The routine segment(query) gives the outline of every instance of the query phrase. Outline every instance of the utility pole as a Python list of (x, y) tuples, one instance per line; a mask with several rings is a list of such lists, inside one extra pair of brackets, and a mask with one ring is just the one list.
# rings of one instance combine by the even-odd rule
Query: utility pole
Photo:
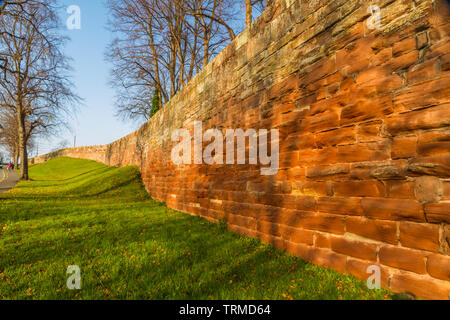
[(76, 134), (74, 137), (74, 149), (76, 146)]

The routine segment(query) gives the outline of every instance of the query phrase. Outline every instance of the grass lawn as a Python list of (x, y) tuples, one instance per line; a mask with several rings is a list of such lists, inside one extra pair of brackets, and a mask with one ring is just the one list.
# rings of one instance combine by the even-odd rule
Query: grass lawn
[[(228, 231), (223, 225), (210, 223), (203, 219), (178, 212), (152, 200), (143, 187), (138, 169), (134, 167), (115, 168), (91, 161), (66, 158), (59, 158), (30, 168), (31, 181), (21, 183), (8, 193), (0, 196), (0, 299), (385, 299), (394, 297), (386, 290), (368, 290), (364, 283), (352, 277), (307, 263), (253, 239), (245, 238)], [(69, 265), (78, 265), (81, 270), (81, 290), (70, 291), (65, 284), (69, 276), (66, 272)]]

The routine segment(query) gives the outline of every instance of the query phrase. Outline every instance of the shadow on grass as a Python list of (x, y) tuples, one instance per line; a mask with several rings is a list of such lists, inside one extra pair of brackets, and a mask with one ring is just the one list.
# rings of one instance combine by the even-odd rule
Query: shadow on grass
[[(42, 264), (49, 265), (61, 264), (61, 273), (65, 272), (66, 264), (75, 263), (80, 265), (87, 277), (95, 279), (84, 282), (83, 290), (92, 291), (97, 287), (112, 287), (126, 278), (129, 292), (134, 292), (133, 298), (141, 299), (148, 298), (147, 291), (152, 291), (152, 298), (161, 299), (203, 299), (209, 296), (219, 298), (232, 299), (227, 292), (232, 289), (240, 291), (245, 298), (244, 288), (250, 290), (260, 298), (273, 295), (264, 286), (275, 291), (276, 283), (281, 280), (289, 281), (294, 275), (308, 277), (312, 271), (304, 269), (311, 264), (292, 257), (283, 257), (285, 263), (287, 259), (292, 259), (289, 265), (280, 261), (283, 252), (251, 239), (243, 238), (203, 219), (172, 212), (166, 218), (163, 206), (156, 206), (161, 212), (149, 212), (139, 217), (148, 222), (142, 225), (140, 220), (131, 221), (107, 220), (111, 217), (124, 215), (119, 208), (102, 217), (97, 217), (97, 221), (91, 221), (97, 215), (93, 213), (83, 216), (81, 212), (77, 221), (59, 221), (75, 217), (61, 215), (54, 219), (53, 226), (43, 226), (32, 231), (41, 242), (22, 243), (19, 236), (17, 243), (3, 243), (3, 257), (8, 258), (10, 262), (1, 264), (0, 272), (11, 268), (19, 270), (23, 269), (28, 265)], [(131, 254), (140, 254), (136, 248), (147, 248), (147, 252), (141, 256), (140, 264), (131, 258)], [(107, 281), (100, 281), (100, 275), (107, 271), (112, 277)], [(153, 256), (162, 247), (168, 254), (161, 256)], [(308, 296), (308, 292), (300, 291), (299, 295), (304, 298)], [(24, 256), (18, 256), (19, 243)], [(103, 264), (95, 265), (95, 260), (102, 260)], [(67, 228), (72, 228), (74, 233), (68, 233)], [(128, 256), (123, 256), (124, 251), (130, 252)], [(320, 293), (315, 295), (309, 297), (321, 297)], [(101, 255), (95, 250), (101, 249)], [(78, 230), (83, 225), (85, 230)], [(70, 254), (65, 253), (70, 248)]]
[[(53, 184), (49, 184), (48, 186), (54, 186), (57, 184), (54, 184), (55, 182), (62, 182), (71, 180), (75, 180), (91, 174), (98, 171), (103, 172), (101, 171), (105, 172), (113, 170), (113, 168), (96, 168), (98, 169), (93, 169), (64, 179), (31, 179), (28, 181), (41, 182), (39, 183), (46, 182), (53, 183)], [(28, 188), (33, 188), (36, 186), (28, 185), (30, 186), (25, 185), (20, 187), (25, 189)]]
[[(0, 230), (5, 221), (10, 227), (0, 234), (0, 272), (5, 274), (16, 284), (14, 288), (0, 282), (0, 298), (19, 290), (23, 296), (32, 285), (39, 293), (39, 298), (61, 298), (54, 290), (65, 286), (67, 265), (78, 264), (83, 269), (83, 298), (110, 298), (107, 293), (98, 292), (99, 288), (114, 292), (114, 297), (140, 299), (203, 299), (211, 297), (224, 299), (283, 298), (295, 280), (302, 280), (294, 296), (303, 299), (322, 298), (338, 299), (340, 293), (335, 281), (345, 281), (358, 288), (346, 296), (357, 298), (359, 294), (368, 294), (361, 283), (333, 271), (314, 266), (302, 260), (284, 254), (280, 251), (253, 239), (245, 238), (228, 231), (223, 224), (216, 225), (201, 218), (183, 214), (167, 208), (165, 204), (152, 201), (143, 188), (137, 168), (109, 168), (102, 170), (92, 170), (89, 175), (72, 178), (63, 183), (56, 182), (42, 191), (38, 182), (30, 182), (34, 187), (11, 194), (1, 200), (0, 205), (5, 214), (0, 216)], [(61, 297), (74, 299), (73, 292), (65, 291)], [(23, 272), (34, 276), (25, 277)]]

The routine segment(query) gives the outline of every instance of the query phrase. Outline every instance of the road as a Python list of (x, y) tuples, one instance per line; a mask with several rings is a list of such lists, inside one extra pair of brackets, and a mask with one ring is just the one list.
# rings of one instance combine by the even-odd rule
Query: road
[(6, 169), (0, 169), (0, 171), (4, 171), (0, 173), (0, 194), (4, 193), (13, 188), (19, 181), (19, 174), (14, 171), (9, 171)]

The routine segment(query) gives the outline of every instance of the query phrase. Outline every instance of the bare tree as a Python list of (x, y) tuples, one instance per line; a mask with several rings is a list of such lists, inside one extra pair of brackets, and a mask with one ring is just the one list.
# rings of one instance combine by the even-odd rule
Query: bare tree
[[(153, 115), (152, 108), (153, 93), (158, 92), (160, 108), (182, 88), (216, 55), (234, 38), (237, 19), (236, 2), (232, 0), (108, 0), (107, 4), (110, 12), (110, 21), (111, 31), (117, 35), (108, 48), (106, 58), (112, 65), (110, 85), (116, 89), (116, 108), (118, 117), (128, 120), (147, 120)], [(260, 13), (273, 2), (269, 0), (246, 0), (246, 26), (250, 26), (254, 12)]]
[[(233, 13), (232, 7), (233, 5), (231, 1), (215, 0), (198, 0), (196, 1), (186, 1), (184, 9), (186, 14), (193, 17), (195, 24), (193, 25), (189, 25), (189, 30), (194, 36), (198, 36), (201, 38), (203, 47), (203, 67), (209, 62), (212, 54), (217, 53), (215, 49), (216, 46), (222, 46), (224, 42), (235, 39), (235, 32), (229, 24), (233, 19), (232, 17)], [(193, 54), (198, 54), (195, 50), (191, 50)], [(223, 33), (226, 31), (228, 36)]]
[(17, 122), (18, 145), (19, 155), (22, 163), (20, 175), (22, 179), (28, 180), (28, 156), (27, 145), (33, 133), (50, 132), (63, 123), (64, 117), (79, 99), (71, 90), (72, 85), (68, 75), (71, 70), (68, 63), (68, 58), (60, 51), (67, 39), (59, 34), (59, 20), (56, 13), (53, 0), (39, 0), (20, 4), (27, 16), (1, 14), (0, 19), (0, 27), (3, 31), (0, 35), (0, 55), (5, 59), (4, 76), (0, 84), (0, 104), (14, 114)]
[(2, 129), (0, 133), (0, 143), (5, 147), (7, 152), (12, 156), (16, 165), (18, 164), (18, 136), (17, 123), (15, 115), (9, 109), (5, 109), (1, 108), (2, 113), (0, 116), (0, 126)]
[(245, 0), (245, 23), (247, 29), (251, 24), (252, 22), (252, 0)]
[(23, 10), (23, 5), (24, 5), (34, 0), (2, 0), (2, 2), (0, 2), (0, 14), (9, 14), (12, 12), (17, 12), (17, 8)]
[[(0, 126), (2, 130), (0, 132), (0, 143), (5, 147), (7, 152), (12, 156), (13, 160), (17, 167), (19, 162), (19, 152), (18, 123), (15, 115), (10, 109), (6, 108), (2, 108), (0, 115)], [(27, 149), (33, 148), (32, 130), (30, 124), (27, 122), (25, 125), (26, 134), (28, 138), (27, 139)]]
[(62, 140), (53, 148), (51, 152), (56, 152), (56, 151), (68, 148), (70, 146), (70, 142), (66, 139)]
[(246, 28), (250, 26), (252, 24), (254, 11), (252, 9), (256, 9), (258, 15), (262, 13), (266, 7), (272, 6), (273, 0), (245, 0), (245, 24)]
[[(50, 4), (46, 2), (41, 0), (2, 0), (0, 7), (0, 16), (4, 16), (15, 17), (16, 19), (20, 19), (26, 21), (34, 28), (38, 31), (38, 29), (33, 20), (26, 9), (25, 5), (37, 5), (46, 6)], [(0, 70), (5, 72), (7, 60), (0, 53)], [(6, 30), (0, 29), (0, 35), (6, 34), (9, 32)], [(9, 34), (10, 37), (15, 37), (15, 35)]]
[(234, 31), (226, 21), (230, 21), (234, 18), (232, 13), (233, 5), (232, 0), (108, 0), (111, 30), (117, 35), (109, 47), (106, 57), (113, 65), (111, 76), (111, 84), (117, 91), (116, 102), (117, 114), (125, 119), (141, 119), (148, 120), (151, 115), (153, 93), (158, 91), (161, 107), (194, 77), (210, 60), (214, 56), (224, 48), (228, 41), (235, 37)]

